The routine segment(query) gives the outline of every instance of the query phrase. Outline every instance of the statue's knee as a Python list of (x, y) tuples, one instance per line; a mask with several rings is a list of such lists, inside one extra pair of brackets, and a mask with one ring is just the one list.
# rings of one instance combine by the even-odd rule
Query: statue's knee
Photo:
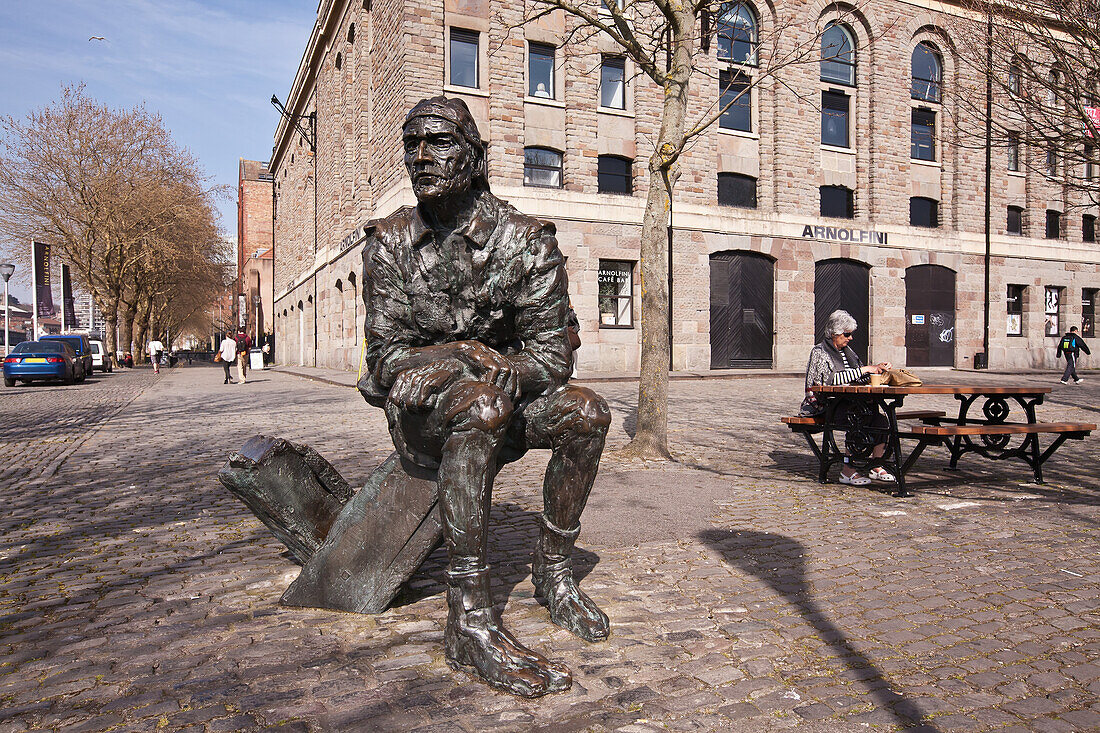
[(505, 429), (513, 413), (512, 401), (504, 391), (492, 384), (480, 382), (469, 382), (454, 388), (449, 395), (445, 406), (444, 423), (450, 430), (477, 430), (485, 432), (499, 432)]
[(600, 396), (591, 390), (583, 387), (570, 386), (565, 389), (565, 396), (560, 406), (561, 410), (567, 414), (569, 418), (566, 422), (573, 431), (584, 435), (593, 434), (605, 435), (610, 425), (611, 419), (611, 412), (605, 400)]

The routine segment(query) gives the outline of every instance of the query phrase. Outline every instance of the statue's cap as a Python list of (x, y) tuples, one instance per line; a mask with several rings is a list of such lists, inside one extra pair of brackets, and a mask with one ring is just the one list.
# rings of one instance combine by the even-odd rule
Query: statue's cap
[(462, 99), (439, 96), (420, 100), (409, 112), (404, 123), (405, 127), (415, 119), (421, 117), (435, 117), (447, 120), (457, 126), (465, 137), (471, 142), (481, 146), (482, 142), (476, 123), (467, 105)]

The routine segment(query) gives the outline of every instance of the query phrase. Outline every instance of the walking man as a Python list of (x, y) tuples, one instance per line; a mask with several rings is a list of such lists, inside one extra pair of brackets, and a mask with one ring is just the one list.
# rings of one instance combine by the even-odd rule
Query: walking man
[(154, 337), (148, 344), (147, 348), (147, 352), (154, 369), (154, 374), (159, 374), (162, 353), (165, 348), (162, 342), (158, 339)]
[(248, 368), (249, 351), (252, 344), (251, 338), (243, 331), (239, 331), (236, 336), (236, 347), (238, 366), (238, 383), (243, 385), (246, 381), (246, 375)]
[(1087, 355), (1091, 353), (1087, 345), (1079, 335), (1077, 326), (1072, 326), (1069, 331), (1061, 338), (1057, 351), (1057, 357), (1065, 357), (1067, 363), (1060, 383), (1067, 384), (1070, 377), (1074, 379), (1074, 384), (1080, 384), (1083, 380), (1077, 376), (1076, 363), (1081, 350)]

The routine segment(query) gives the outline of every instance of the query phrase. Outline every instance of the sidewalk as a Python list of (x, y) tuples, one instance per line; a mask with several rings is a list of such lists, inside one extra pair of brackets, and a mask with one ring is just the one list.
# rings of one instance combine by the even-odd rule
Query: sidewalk
[[(384, 416), (349, 389), (352, 373), (331, 386), (277, 369), (253, 373), (245, 385), (222, 385), (220, 367), (195, 365), (153, 377), (128, 373), (115, 380), (119, 412), (98, 427), (49, 477), (3, 489), (0, 612), (0, 730), (569, 731), (643, 731), (1094, 730), (1100, 727), (1100, 578), (1095, 535), (1100, 522), (1100, 484), (1096, 477), (1097, 436), (1064, 446), (1044, 469), (1048, 484), (1033, 485), (1023, 465), (973, 460), (950, 473), (943, 451), (928, 452), (911, 475), (915, 498), (899, 499), (866, 488), (816, 484), (814, 459), (777, 419), (799, 404), (802, 378), (676, 381), (671, 385), (670, 437), (678, 462), (643, 465), (620, 458), (634, 423), (635, 384), (597, 384), (613, 408), (611, 435), (578, 543), (581, 583), (613, 619), (611, 639), (590, 645), (551, 625), (534, 597), (529, 575), (546, 453), (540, 450), (503, 469), (495, 487), (490, 542), (494, 597), (508, 627), (520, 639), (573, 669), (571, 691), (531, 701), (500, 694), (446, 666), (442, 654), (444, 552), (434, 553), (392, 608), (377, 617), (280, 606), (277, 599), (298, 571), (269, 531), (214, 479), (229, 453), (255, 433), (277, 435), (312, 445), (356, 486), (392, 450)], [(1044, 420), (1096, 420), (1100, 383), (1056, 388), (1043, 407)], [(16, 392), (2, 405), (13, 436), (56, 396), (95, 392)]]

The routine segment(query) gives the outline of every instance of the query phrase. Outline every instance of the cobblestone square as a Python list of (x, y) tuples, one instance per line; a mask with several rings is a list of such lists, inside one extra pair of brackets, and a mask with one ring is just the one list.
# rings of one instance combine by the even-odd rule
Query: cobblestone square
[[(929, 448), (910, 476), (914, 498), (898, 499), (881, 490), (816, 483), (816, 464), (805, 445), (778, 420), (798, 409), (803, 380), (781, 376), (673, 381), (670, 427), (676, 462), (652, 465), (626, 462), (615, 453), (629, 440), (636, 394), (633, 382), (590, 382), (612, 405), (615, 423), (578, 542), (584, 587), (613, 619), (611, 640), (590, 645), (551, 625), (534, 597), (529, 575), (546, 451), (535, 451), (503, 470), (496, 484), (491, 542), (495, 596), (507, 625), (520, 639), (572, 667), (575, 683), (567, 693), (528, 701), (496, 693), (443, 662), (443, 551), (432, 555), (390, 610), (376, 617), (279, 606), (278, 597), (298, 571), (275, 539), (215, 478), (229, 453), (255, 433), (311, 444), (356, 486), (392, 450), (383, 415), (347, 386), (308, 379), (283, 369), (254, 373), (245, 385), (223, 385), (220, 367), (194, 365), (154, 375), (147, 368), (95, 376), (82, 386), (33, 386), (0, 391), (2, 538), (0, 542), (0, 731), (308, 730), (511, 731), (809, 730), (1064, 731), (1100, 729), (1099, 437), (1069, 442), (1043, 467), (1047, 484), (1036, 485), (1023, 462), (990, 462), (969, 455), (951, 472), (945, 450)], [(1097, 422), (1100, 394), (1093, 373), (1082, 386), (1058, 386), (1056, 374), (996, 375), (943, 371), (933, 381), (1045, 384), (1056, 387), (1039, 410), (1039, 419)], [(907, 407), (953, 410), (953, 399), (931, 397)], [(355, 375), (315, 373), (348, 384)]]

